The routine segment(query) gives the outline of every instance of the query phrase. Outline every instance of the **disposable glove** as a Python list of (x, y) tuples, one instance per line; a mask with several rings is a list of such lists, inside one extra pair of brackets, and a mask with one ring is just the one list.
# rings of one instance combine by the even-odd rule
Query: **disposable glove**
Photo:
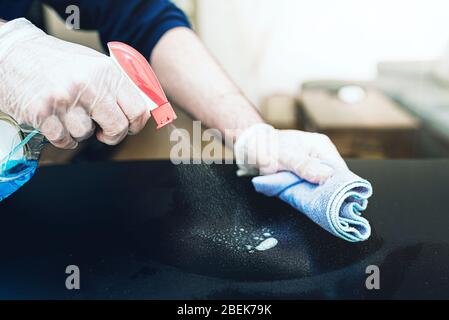
[(150, 117), (150, 112), (138, 92), (109, 57), (91, 49), (57, 39), (46, 34), (24, 18), (6, 23), (0, 27), (0, 110), (14, 118), (20, 124), (39, 129), (51, 143), (60, 148), (75, 148), (79, 142), (88, 138), (95, 132), (95, 124), (98, 125), (97, 136), (98, 140), (111, 145), (117, 144), (128, 134), (135, 134), (143, 128)]
[(276, 173), (282, 171), (289, 171), (295, 174), (301, 178), (315, 184), (322, 184), (332, 175), (335, 170), (347, 167), (344, 161), (339, 154), (335, 146), (327, 136), (316, 133), (311, 133), (295, 130), (276, 130), (272, 126), (265, 124), (256, 124), (242, 133), (237, 140), (235, 146), (235, 152), (237, 163), (240, 169), (238, 174), (256, 174), (267, 175)]

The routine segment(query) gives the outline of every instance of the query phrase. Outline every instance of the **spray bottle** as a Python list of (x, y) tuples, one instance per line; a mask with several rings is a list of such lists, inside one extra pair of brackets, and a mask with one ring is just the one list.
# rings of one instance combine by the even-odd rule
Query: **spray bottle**
[[(37, 168), (40, 155), (46, 140), (36, 129), (21, 126), (13, 119), (7, 115), (0, 112), (0, 202), (16, 191), (32, 178)], [(111, 58), (117, 65), (123, 73), (136, 88), (146, 102), (158, 129), (162, 128), (176, 120), (176, 115), (165, 94), (158, 80), (146, 58), (132, 47), (120, 42), (109, 42), (108, 46)]]

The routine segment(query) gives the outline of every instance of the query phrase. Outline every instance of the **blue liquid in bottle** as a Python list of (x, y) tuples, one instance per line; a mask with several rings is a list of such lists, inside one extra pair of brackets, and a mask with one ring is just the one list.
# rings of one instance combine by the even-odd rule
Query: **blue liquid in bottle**
[(38, 166), (38, 160), (12, 160), (7, 162), (0, 172), (0, 202), (15, 192), (25, 184), (33, 177)]
[(0, 112), (0, 202), (10, 196), (24, 185), (33, 177), (38, 166), (38, 162), (40, 154), (45, 143), (45, 138), (39, 132), (39, 131), (27, 126), (21, 126), (10, 116)]

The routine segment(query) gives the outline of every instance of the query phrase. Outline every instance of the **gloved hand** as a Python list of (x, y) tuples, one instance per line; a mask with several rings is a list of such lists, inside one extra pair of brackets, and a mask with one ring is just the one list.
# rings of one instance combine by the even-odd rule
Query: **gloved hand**
[(0, 27), (0, 110), (14, 118), (19, 124), (30, 126), (41, 131), (51, 143), (60, 148), (75, 148), (79, 142), (90, 137), (95, 131), (95, 122), (98, 126), (97, 139), (107, 144), (114, 145), (120, 142), (128, 133), (135, 134), (143, 128), (150, 117), (150, 112), (138, 92), (109, 57), (86, 47), (59, 40), (46, 34), (23, 18), (6, 23)]
[(272, 126), (265, 124), (256, 124), (245, 131), (239, 136), (234, 147), (237, 163), (240, 169), (238, 174), (257, 174), (266, 175), (273, 174), (280, 171), (289, 171), (294, 173), (303, 179), (315, 184), (322, 184), (332, 175), (335, 169), (347, 167), (331, 140), (325, 135), (294, 130), (276, 130)]

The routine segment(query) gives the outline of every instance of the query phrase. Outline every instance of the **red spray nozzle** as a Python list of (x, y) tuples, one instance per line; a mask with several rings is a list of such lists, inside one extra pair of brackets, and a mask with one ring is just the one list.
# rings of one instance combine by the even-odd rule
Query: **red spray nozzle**
[(156, 76), (146, 58), (136, 50), (129, 45), (119, 42), (109, 42), (108, 45), (111, 57), (115, 60), (121, 69), (128, 77), (131, 81), (139, 90), (149, 103), (151, 113), (159, 129), (173, 122), (177, 117), (164, 92)]
[(177, 117), (170, 103), (167, 103), (155, 109), (151, 112), (153, 118), (156, 122), (157, 126), (157, 130), (158, 129), (162, 128), (176, 120)]

